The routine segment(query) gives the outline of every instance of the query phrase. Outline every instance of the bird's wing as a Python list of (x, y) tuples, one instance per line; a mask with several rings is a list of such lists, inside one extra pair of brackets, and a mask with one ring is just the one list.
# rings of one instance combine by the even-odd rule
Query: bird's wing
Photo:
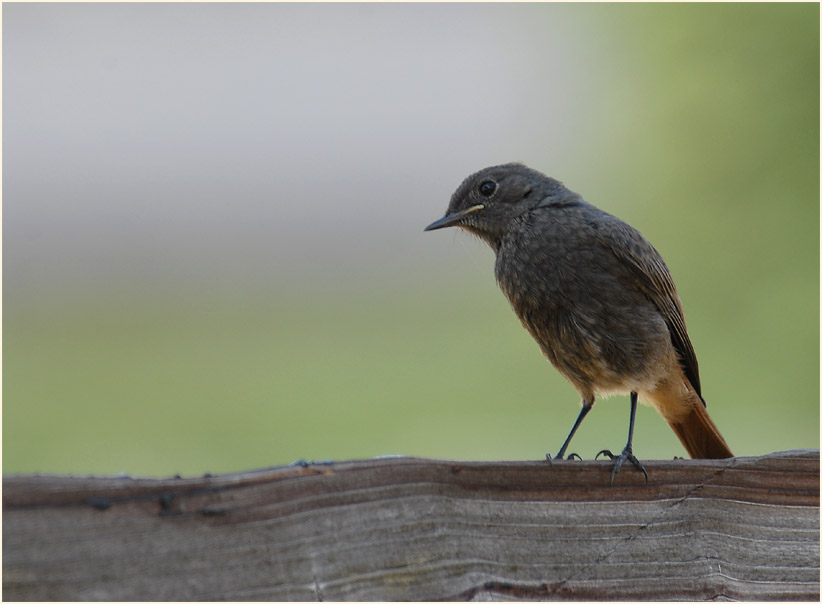
[(691, 342), (687, 333), (682, 305), (672, 277), (664, 261), (658, 251), (635, 229), (615, 218), (609, 224), (609, 242), (613, 252), (623, 263), (637, 280), (640, 288), (647, 297), (660, 311), (670, 331), (672, 343), (680, 358), (684, 373), (700, 397), (701, 393), (697, 359)]

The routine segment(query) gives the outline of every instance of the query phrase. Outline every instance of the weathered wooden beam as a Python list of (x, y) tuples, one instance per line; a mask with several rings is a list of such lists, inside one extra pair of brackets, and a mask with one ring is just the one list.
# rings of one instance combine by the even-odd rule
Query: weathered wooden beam
[(3, 600), (491, 600), (670, 599), (819, 600), (819, 451), (794, 451), (758, 457), (711, 461), (698, 460), (645, 461), (649, 482), (627, 465), (609, 487), (609, 462), (458, 462), (400, 457), (288, 466), (237, 474), (157, 480), (124, 477), (10, 476), (3, 479)]

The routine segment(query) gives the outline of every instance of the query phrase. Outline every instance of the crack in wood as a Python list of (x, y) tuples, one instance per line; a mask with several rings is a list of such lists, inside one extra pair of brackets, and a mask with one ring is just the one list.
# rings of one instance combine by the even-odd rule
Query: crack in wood
[[(631, 534), (620, 540), (617, 540), (612, 548), (592, 562), (575, 570), (572, 574), (556, 583), (556, 591), (561, 590), (576, 578), (580, 576), (590, 576), (590, 569), (599, 565), (618, 555), (617, 551), (625, 548), (639, 536), (642, 532), (665, 520), (675, 508), (694, 496), (708, 485), (722, 476), (729, 468), (721, 467), (709, 478), (696, 485), (689, 491), (666, 507), (661, 507), (655, 518), (641, 525)], [(616, 501), (613, 505), (620, 505)]]
[(468, 601), (473, 600), (478, 594), (483, 592), (503, 594), (509, 597), (520, 599), (544, 599), (550, 595), (556, 593), (561, 590), (550, 586), (546, 583), (542, 583), (538, 585), (518, 584), (516, 583), (492, 580), (488, 581), (481, 585), (477, 585), (467, 589), (457, 594), (453, 597), (445, 598), (436, 601), (457, 601), (455, 600)]
[(314, 590), (316, 601), (320, 602), (324, 601), (321, 588), (317, 579), (316, 574), (314, 574), (313, 577), (314, 586)]

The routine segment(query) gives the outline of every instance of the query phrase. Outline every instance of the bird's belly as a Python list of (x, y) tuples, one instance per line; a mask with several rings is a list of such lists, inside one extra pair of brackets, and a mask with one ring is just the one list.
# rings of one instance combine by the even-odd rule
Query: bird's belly
[(517, 313), (523, 324), (537, 342), (544, 355), (582, 394), (596, 394), (604, 395), (652, 390), (669, 376), (671, 363), (676, 359), (667, 327), (655, 309), (640, 306), (629, 309), (627, 313), (614, 312), (596, 313), (581, 313), (579, 308), (541, 307)]

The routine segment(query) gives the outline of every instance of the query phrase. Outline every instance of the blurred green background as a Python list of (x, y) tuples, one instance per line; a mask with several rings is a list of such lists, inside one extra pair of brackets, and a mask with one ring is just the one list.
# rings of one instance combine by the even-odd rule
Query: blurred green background
[[(446, 209), (450, 194), (467, 174), (495, 162), (522, 161), (554, 177), (642, 231), (663, 254), (679, 286), (710, 412), (737, 456), (819, 445), (819, 8), (818, 4), (253, 5), (3, 4), (3, 471), (161, 475), (235, 471), (308, 459), (343, 459), (395, 454), (462, 459), (540, 459), (559, 448), (578, 411), (578, 395), (542, 357), (494, 284), (492, 252), (459, 231), (421, 232)], [(620, 449), (627, 435), (628, 397), (599, 400), (571, 447), (587, 459), (601, 448)], [(643, 460), (685, 454), (673, 433), (651, 408), (642, 406), (633, 448)]]

